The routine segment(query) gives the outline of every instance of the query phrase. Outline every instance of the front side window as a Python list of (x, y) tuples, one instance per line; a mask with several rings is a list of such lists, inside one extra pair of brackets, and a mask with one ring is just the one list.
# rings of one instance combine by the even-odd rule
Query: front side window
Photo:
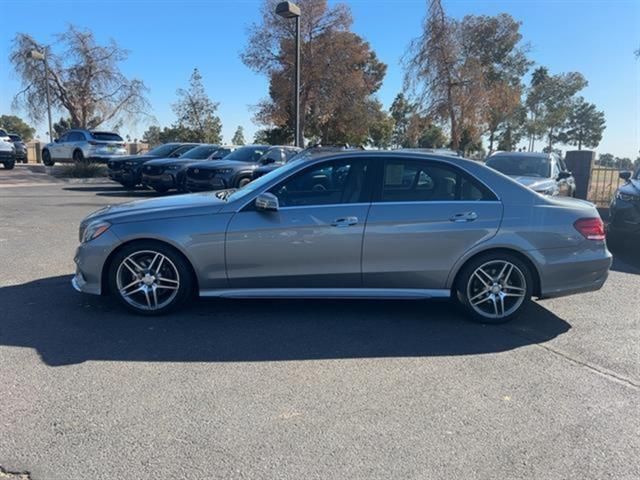
[(225, 160), (230, 160), (248, 162), (256, 162), (267, 150), (267, 148), (259, 147), (247, 146), (235, 150), (231, 153), (225, 157)]
[(468, 175), (451, 166), (436, 163), (410, 160), (394, 160), (385, 161), (383, 176), (383, 182), (380, 201), (385, 202), (417, 202), (440, 201), (468, 201), (495, 200), (495, 196), (483, 186)]
[(185, 145), (181, 147), (180, 147), (173, 152), (173, 153), (169, 156), (174, 158), (178, 157), (194, 148), (194, 145)]
[(352, 203), (359, 203), (362, 199), (367, 165), (366, 161), (355, 159), (347, 159), (345, 160), (336, 160), (315, 165), (300, 172), (287, 179), (272, 189), (271, 193), (277, 196), (281, 207), (294, 206), (313, 206)]

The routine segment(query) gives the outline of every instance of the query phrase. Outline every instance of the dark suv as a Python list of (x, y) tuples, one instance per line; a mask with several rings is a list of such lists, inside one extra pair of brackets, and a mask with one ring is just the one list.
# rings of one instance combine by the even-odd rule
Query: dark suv
[(307, 147), (304, 150), (297, 147), (281, 147), (285, 150), (284, 154), (285, 158), (279, 162), (269, 162), (255, 169), (252, 175), (252, 180), (260, 177), (274, 170), (291, 161), (305, 158), (308, 159), (313, 158), (315, 154), (326, 152), (339, 152), (349, 150), (362, 150), (358, 147), (351, 147), (347, 145), (335, 145), (323, 146), (318, 144)]
[(179, 156), (178, 158), (161, 158), (144, 162), (142, 169), (142, 184), (147, 187), (152, 188), (158, 192), (163, 193), (173, 188), (180, 190), (184, 189), (185, 172), (187, 167), (199, 162), (213, 160), (219, 160), (226, 156), (235, 149), (231, 146), (224, 146), (208, 144), (204, 144), (196, 147)]
[(519, 183), (541, 194), (553, 196), (560, 195), (574, 197), (576, 188), (575, 180), (571, 172), (567, 170), (564, 160), (554, 153), (518, 152), (498, 152), (487, 158), (486, 165), (512, 178)]
[(620, 172), (620, 177), (626, 182), (619, 187), (611, 203), (609, 212), (610, 222), (608, 226), (608, 240), (613, 243), (623, 243), (631, 240), (640, 241), (640, 167), (634, 174), (629, 171)]
[(108, 174), (111, 179), (121, 184), (128, 189), (134, 188), (141, 183), (141, 177), (142, 165), (146, 162), (158, 158), (176, 158), (190, 150), (198, 145), (194, 143), (168, 143), (156, 147), (146, 153), (114, 159), (108, 162)]
[[(220, 190), (230, 188), (240, 188), (252, 181), (252, 173), (261, 163), (266, 153), (284, 147), (274, 147), (267, 145), (250, 145), (239, 148), (219, 161), (213, 162), (205, 162), (193, 165), (187, 168), (185, 176), (185, 187), (187, 191)], [(262, 162), (272, 161), (265, 159)]]
[(9, 133), (8, 135), (15, 148), (16, 154), (16, 162), (27, 163), (28, 161), (27, 152), (27, 148), (22, 138), (18, 135)]

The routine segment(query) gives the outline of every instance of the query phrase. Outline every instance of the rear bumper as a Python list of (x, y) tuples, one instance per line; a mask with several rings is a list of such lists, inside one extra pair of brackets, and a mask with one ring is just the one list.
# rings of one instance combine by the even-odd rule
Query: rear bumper
[(529, 252), (534, 256), (537, 263), (540, 276), (540, 298), (552, 298), (599, 290), (607, 280), (612, 261), (612, 256), (603, 242), (589, 242), (589, 244), (579, 249), (568, 248), (550, 249), (533, 252)]

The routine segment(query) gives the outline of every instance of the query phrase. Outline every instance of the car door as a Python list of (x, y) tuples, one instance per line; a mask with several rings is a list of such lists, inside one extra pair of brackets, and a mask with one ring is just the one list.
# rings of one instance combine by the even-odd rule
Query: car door
[(385, 159), (378, 172), (374, 196), (367, 220), (363, 243), (363, 285), (370, 288), (446, 289), (447, 279), (454, 264), (473, 246), (496, 234), (502, 215), (502, 205), (490, 189), (453, 164), (441, 161), (404, 158)]
[(292, 175), (268, 191), (279, 199), (279, 209), (273, 212), (257, 211), (252, 202), (230, 220), (226, 238), (226, 259), (229, 284), (234, 288), (356, 288), (361, 286), (361, 252), (364, 227), (370, 203), (370, 193), (366, 186), (369, 162), (363, 157), (327, 161), (314, 164)]
[(64, 150), (70, 133), (66, 133), (57, 139), (57, 141), (50, 145), (48, 149), (52, 159), (59, 160), (64, 158)]
[(76, 148), (82, 148), (86, 140), (84, 133), (79, 131), (75, 131), (68, 134), (67, 140), (64, 144), (64, 158), (70, 160), (73, 158), (73, 153)]

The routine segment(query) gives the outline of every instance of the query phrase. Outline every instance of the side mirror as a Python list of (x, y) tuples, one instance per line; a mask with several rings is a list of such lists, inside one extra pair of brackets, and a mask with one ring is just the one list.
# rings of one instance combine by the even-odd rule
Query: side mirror
[(59, 141), (58, 137), (57, 139), (56, 137), (54, 140), (54, 143), (58, 143)]
[(568, 171), (561, 171), (558, 176), (558, 178), (559, 180), (566, 179), (572, 176), (572, 172)]
[(266, 192), (261, 194), (256, 198), (255, 203), (256, 209), (260, 211), (277, 211), (279, 208), (279, 203), (278, 199), (275, 195), (271, 193)]
[(276, 159), (267, 157), (268, 158), (264, 158), (261, 162), (263, 165), (267, 165), (270, 164), (275, 163), (275, 160)]
[(632, 175), (632, 172), (630, 171), (621, 171), (619, 174), (619, 178), (626, 181), (629, 181)]

